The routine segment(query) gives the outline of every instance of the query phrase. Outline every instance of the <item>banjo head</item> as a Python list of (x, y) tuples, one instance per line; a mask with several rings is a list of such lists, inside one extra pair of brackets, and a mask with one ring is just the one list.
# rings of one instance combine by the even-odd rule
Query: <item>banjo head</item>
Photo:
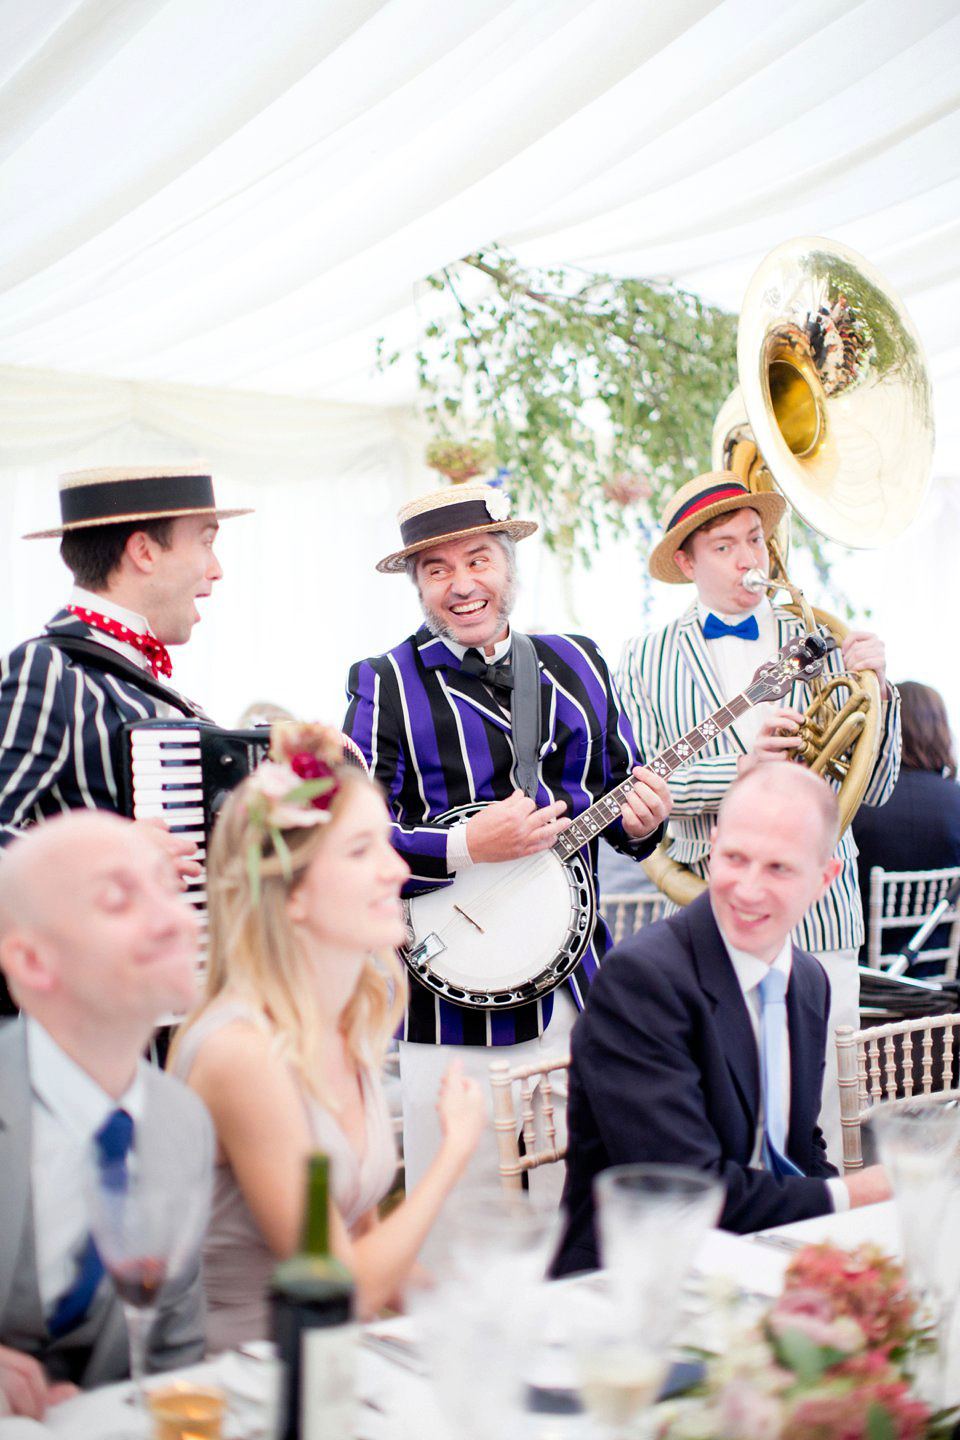
[(458, 1004), (492, 1010), (524, 1004), (550, 993), (575, 969), (591, 935), (597, 910), (591, 871), (579, 853), (563, 863), (551, 850), (518, 860), (474, 865), (458, 873), (452, 884), (409, 899), (405, 904), (410, 940), (402, 955), (412, 974), (433, 991)]

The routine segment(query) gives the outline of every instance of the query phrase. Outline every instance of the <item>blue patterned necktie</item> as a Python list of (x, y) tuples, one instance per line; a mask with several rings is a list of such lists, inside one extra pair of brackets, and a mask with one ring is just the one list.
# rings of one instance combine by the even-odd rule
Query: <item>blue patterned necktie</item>
[(746, 616), (743, 620), (734, 625), (728, 624), (711, 612), (706, 617), (703, 623), (703, 633), (706, 640), (714, 639), (729, 635), (748, 640), (755, 640), (759, 638), (759, 629), (757, 619), (755, 615)]
[(782, 971), (771, 968), (757, 988), (761, 999), (761, 1070), (764, 1116), (764, 1131), (762, 1153), (765, 1167), (776, 1176), (799, 1175), (803, 1173), (786, 1155), (786, 1119), (783, 1101), (786, 1094), (787, 1068), (786, 1042), (787, 1036), (787, 1018), (785, 1001), (787, 981)]
[[(49, 1334), (55, 1338), (68, 1333), (82, 1321), (88, 1310), (104, 1272), (104, 1267), (92, 1237), (88, 1234), (78, 1259), (76, 1276), (70, 1287), (57, 1301), (47, 1323)], [(132, 1117), (124, 1109), (115, 1109), (94, 1136), (103, 1183), (110, 1189), (122, 1190), (126, 1177), (126, 1160), (132, 1144), (134, 1127)]]

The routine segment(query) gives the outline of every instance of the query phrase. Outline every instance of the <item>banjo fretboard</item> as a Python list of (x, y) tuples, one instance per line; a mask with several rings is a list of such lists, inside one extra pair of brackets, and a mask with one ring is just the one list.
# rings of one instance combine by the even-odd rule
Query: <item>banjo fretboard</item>
[[(758, 674), (747, 688), (647, 763), (647, 768), (665, 778), (685, 764), (699, 751), (749, 709), (760, 702), (782, 697), (796, 678), (803, 678), (810, 672), (794, 655), (784, 659), (774, 672), (768, 675)], [(562, 861), (568, 859), (616, 819), (626, 798), (636, 783), (632, 777), (628, 777), (577, 817), (551, 847)]]

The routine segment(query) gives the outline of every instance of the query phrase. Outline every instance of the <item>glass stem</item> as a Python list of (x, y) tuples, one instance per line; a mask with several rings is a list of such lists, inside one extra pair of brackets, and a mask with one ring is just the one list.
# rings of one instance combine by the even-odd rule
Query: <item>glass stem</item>
[(130, 1361), (130, 1371), (133, 1388), (132, 1402), (145, 1414), (146, 1404), (144, 1384), (148, 1340), (156, 1314), (156, 1309), (152, 1306), (142, 1307), (124, 1303), (123, 1307), (127, 1327)]
[(936, 1331), (937, 1337), (937, 1364), (940, 1393), (937, 1398), (937, 1404), (944, 1409), (951, 1405), (955, 1382), (951, 1343), (956, 1311), (956, 1300), (954, 1295), (942, 1291)]

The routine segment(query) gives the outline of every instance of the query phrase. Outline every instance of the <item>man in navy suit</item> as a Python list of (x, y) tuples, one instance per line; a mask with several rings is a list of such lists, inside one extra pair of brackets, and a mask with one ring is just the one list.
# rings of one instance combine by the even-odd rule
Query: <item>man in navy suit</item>
[[(591, 989), (573, 1036), (568, 1120), (569, 1146), (564, 1200), (569, 1223), (555, 1268), (558, 1275), (593, 1267), (598, 1261), (592, 1197), (592, 1179), (609, 1166), (632, 1162), (667, 1162), (717, 1174), (726, 1186), (720, 1225), (739, 1234), (885, 1198), (889, 1187), (879, 1166), (841, 1180), (828, 1162), (818, 1125), (830, 988), (819, 962), (791, 942), (790, 931), (836, 876), (837, 799), (827, 783), (797, 765), (757, 765), (732, 786), (720, 807), (712, 848), (709, 892), (679, 913), (634, 936), (608, 956)], [(773, 971), (781, 972), (787, 1006), (768, 1012), (759, 988)], [(776, 1069), (768, 1051), (767, 1028), (782, 1062)]]
[[(658, 630), (627, 642), (617, 677), (626, 710), (645, 754), (658, 752), (704, 722), (749, 685), (758, 666), (806, 629), (802, 619), (745, 586), (744, 579), (754, 569), (766, 575), (770, 564), (767, 543), (786, 511), (784, 498), (770, 491), (752, 492), (736, 473), (710, 472), (684, 483), (663, 509), (663, 536), (648, 558), (651, 576), (672, 585), (692, 584), (696, 597), (679, 618)], [(782, 708), (769, 702), (749, 707), (710, 739), (697, 756), (670, 776), (673, 809), (668, 830), (669, 856), (705, 880), (711, 836), (719, 802), (747, 759), (781, 762), (802, 745), (797, 732), (812, 697), (804, 681), (796, 680)], [(859, 1025), (858, 949), (864, 934), (852, 833), (847, 829), (836, 847), (842, 864), (828, 890), (804, 915), (795, 939), (821, 961), (831, 983), (831, 1025)], [(876, 673), (881, 700), (878, 749), (863, 798), (868, 805), (884, 805), (896, 782), (900, 753), (899, 698), (886, 681), (884, 643), (872, 633), (852, 629), (826, 658), (824, 679), (869, 669)], [(826, 1103), (820, 1121), (831, 1156), (838, 1162), (842, 1152), (833, 1045), (827, 1059)]]

